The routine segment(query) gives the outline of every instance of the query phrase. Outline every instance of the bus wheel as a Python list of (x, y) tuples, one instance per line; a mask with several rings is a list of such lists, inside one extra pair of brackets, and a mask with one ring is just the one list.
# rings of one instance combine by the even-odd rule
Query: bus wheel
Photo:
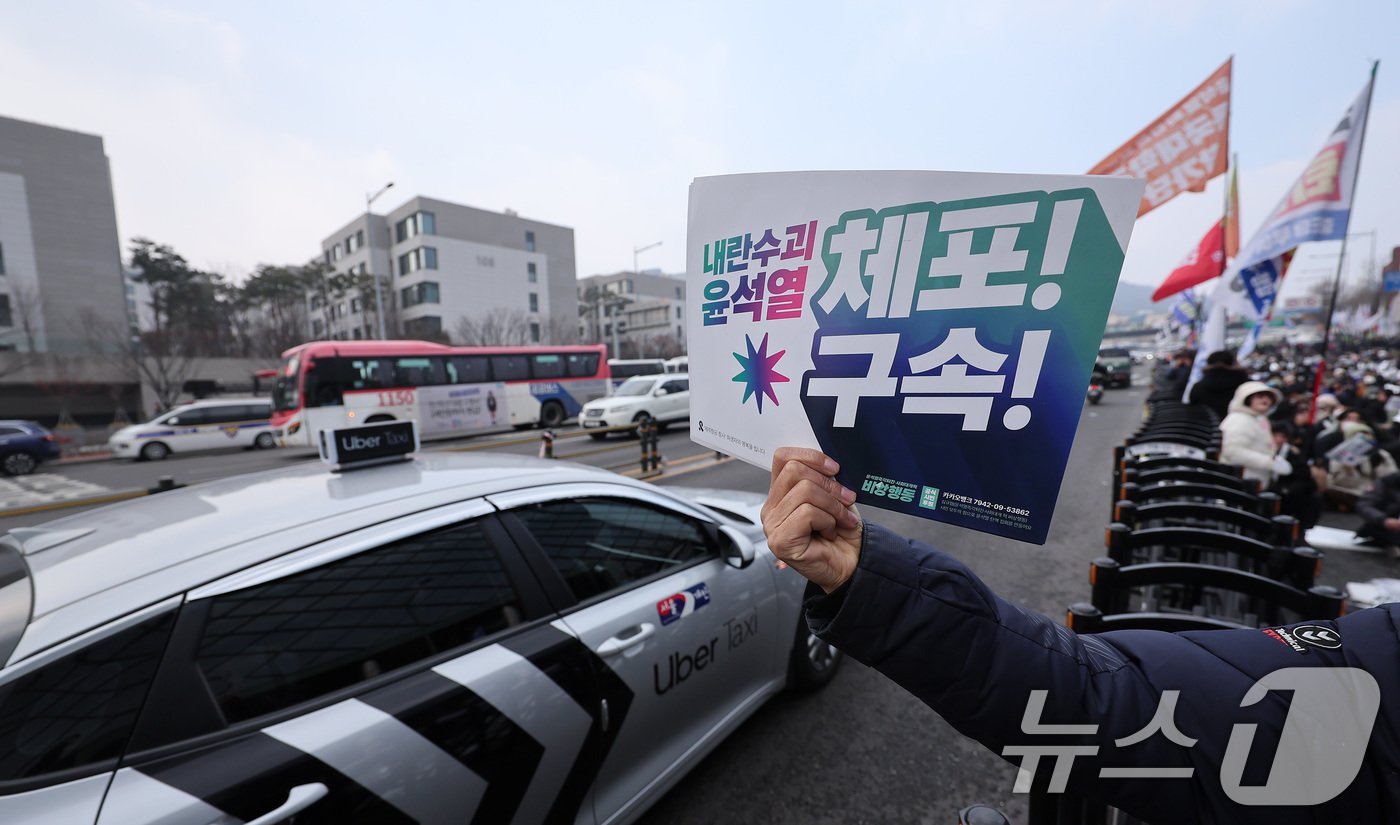
[(556, 401), (548, 401), (541, 407), (540, 421), (540, 425), (547, 429), (553, 429), (562, 425), (566, 417), (565, 411), (562, 405)]

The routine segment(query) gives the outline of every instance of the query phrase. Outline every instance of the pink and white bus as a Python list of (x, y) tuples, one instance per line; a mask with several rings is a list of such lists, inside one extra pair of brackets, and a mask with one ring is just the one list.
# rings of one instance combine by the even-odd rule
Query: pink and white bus
[(395, 420), (417, 420), (421, 437), (427, 439), (457, 436), (507, 427), (556, 427), (579, 412), (584, 403), (608, 393), (609, 371), (603, 345), (565, 346), (453, 347), (422, 341), (319, 341), (300, 345), (285, 352), (277, 373), (271, 422), (278, 440), (286, 446), (315, 447), (320, 431)]

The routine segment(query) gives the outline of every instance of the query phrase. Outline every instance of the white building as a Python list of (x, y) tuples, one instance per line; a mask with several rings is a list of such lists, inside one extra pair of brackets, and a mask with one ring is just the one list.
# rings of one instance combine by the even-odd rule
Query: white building
[[(472, 340), (467, 343), (563, 343), (575, 336), (576, 303), (573, 229), (519, 217), (511, 211), (499, 213), (417, 196), (385, 215), (364, 214), (322, 240), (322, 259), (337, 273), (358, 273), (378, 277), (389, 310), (389, 336), (462, 341), (464, 332), (502, 340)], [(311, 305), (311, 337), (318, 339), (357, 339), (377, 335), (373, 311), (354, 295), (333, 299), (330, 306)]]

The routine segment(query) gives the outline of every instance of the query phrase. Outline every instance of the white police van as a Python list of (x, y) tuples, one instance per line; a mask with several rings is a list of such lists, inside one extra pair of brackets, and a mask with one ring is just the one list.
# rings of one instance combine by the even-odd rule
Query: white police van
[(756, 520), (761, 497), (749, 493), (663, 489), (580, 465), (495, 454), (401, 454), (417, 444), (411, 421), (334, 432), (321, 449), (333, 469), (313, 463), (196, 485), (9, 532), (0, 544), (0, 822), (37, 825), (208, 825), (212, 823), (626, 823), (634, 820), (767, 699), (787, 685), (816, 688), (830, 679), (841, 659), (800, 623), (801, 577), (776, 565)]
[(173, 453), (186, 453), (237, 447), (262, 449), (276, 447), (277, 442), (269, 421), (272, 411), (272, 402), (268, 399), (229, 399), (202, 400), (179, 406), (145, 423), (122, 428), (109, 437), (109, 450), (117, 457), (145, 460), (161, 460)]

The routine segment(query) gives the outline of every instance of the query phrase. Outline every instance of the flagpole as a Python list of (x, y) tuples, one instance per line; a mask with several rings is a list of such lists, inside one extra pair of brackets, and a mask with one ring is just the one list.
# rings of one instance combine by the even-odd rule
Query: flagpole
[[(1327, 313), (1325, 319), (1324, 335), (1320, 348), (1320, 355), (1309, 413), (1309, 424), (1315, 422), (1317, 400), (1321, 391), (1329, 348), (1333, 314), (1336, 306), (1346, 249), (1347, 233), (1343, 231), (1338, 261)], [(1360, 164), (1364, 150), (1365, 137), (1372, 114), (1370, 107), (1374, 90), (1374, 81), (1378, 70), (1379, 60), (1375, 60), (1373, 64), (1370, 81), (1367, 89), (1366, 116), (1357, 147), (1357, 161), (1351, 191), (1351, 209), (1355, 208), (1356, 200), (1355, 196), (1359, 181)], [(1348, 214), (1348, 226), (1351, 220)]]

